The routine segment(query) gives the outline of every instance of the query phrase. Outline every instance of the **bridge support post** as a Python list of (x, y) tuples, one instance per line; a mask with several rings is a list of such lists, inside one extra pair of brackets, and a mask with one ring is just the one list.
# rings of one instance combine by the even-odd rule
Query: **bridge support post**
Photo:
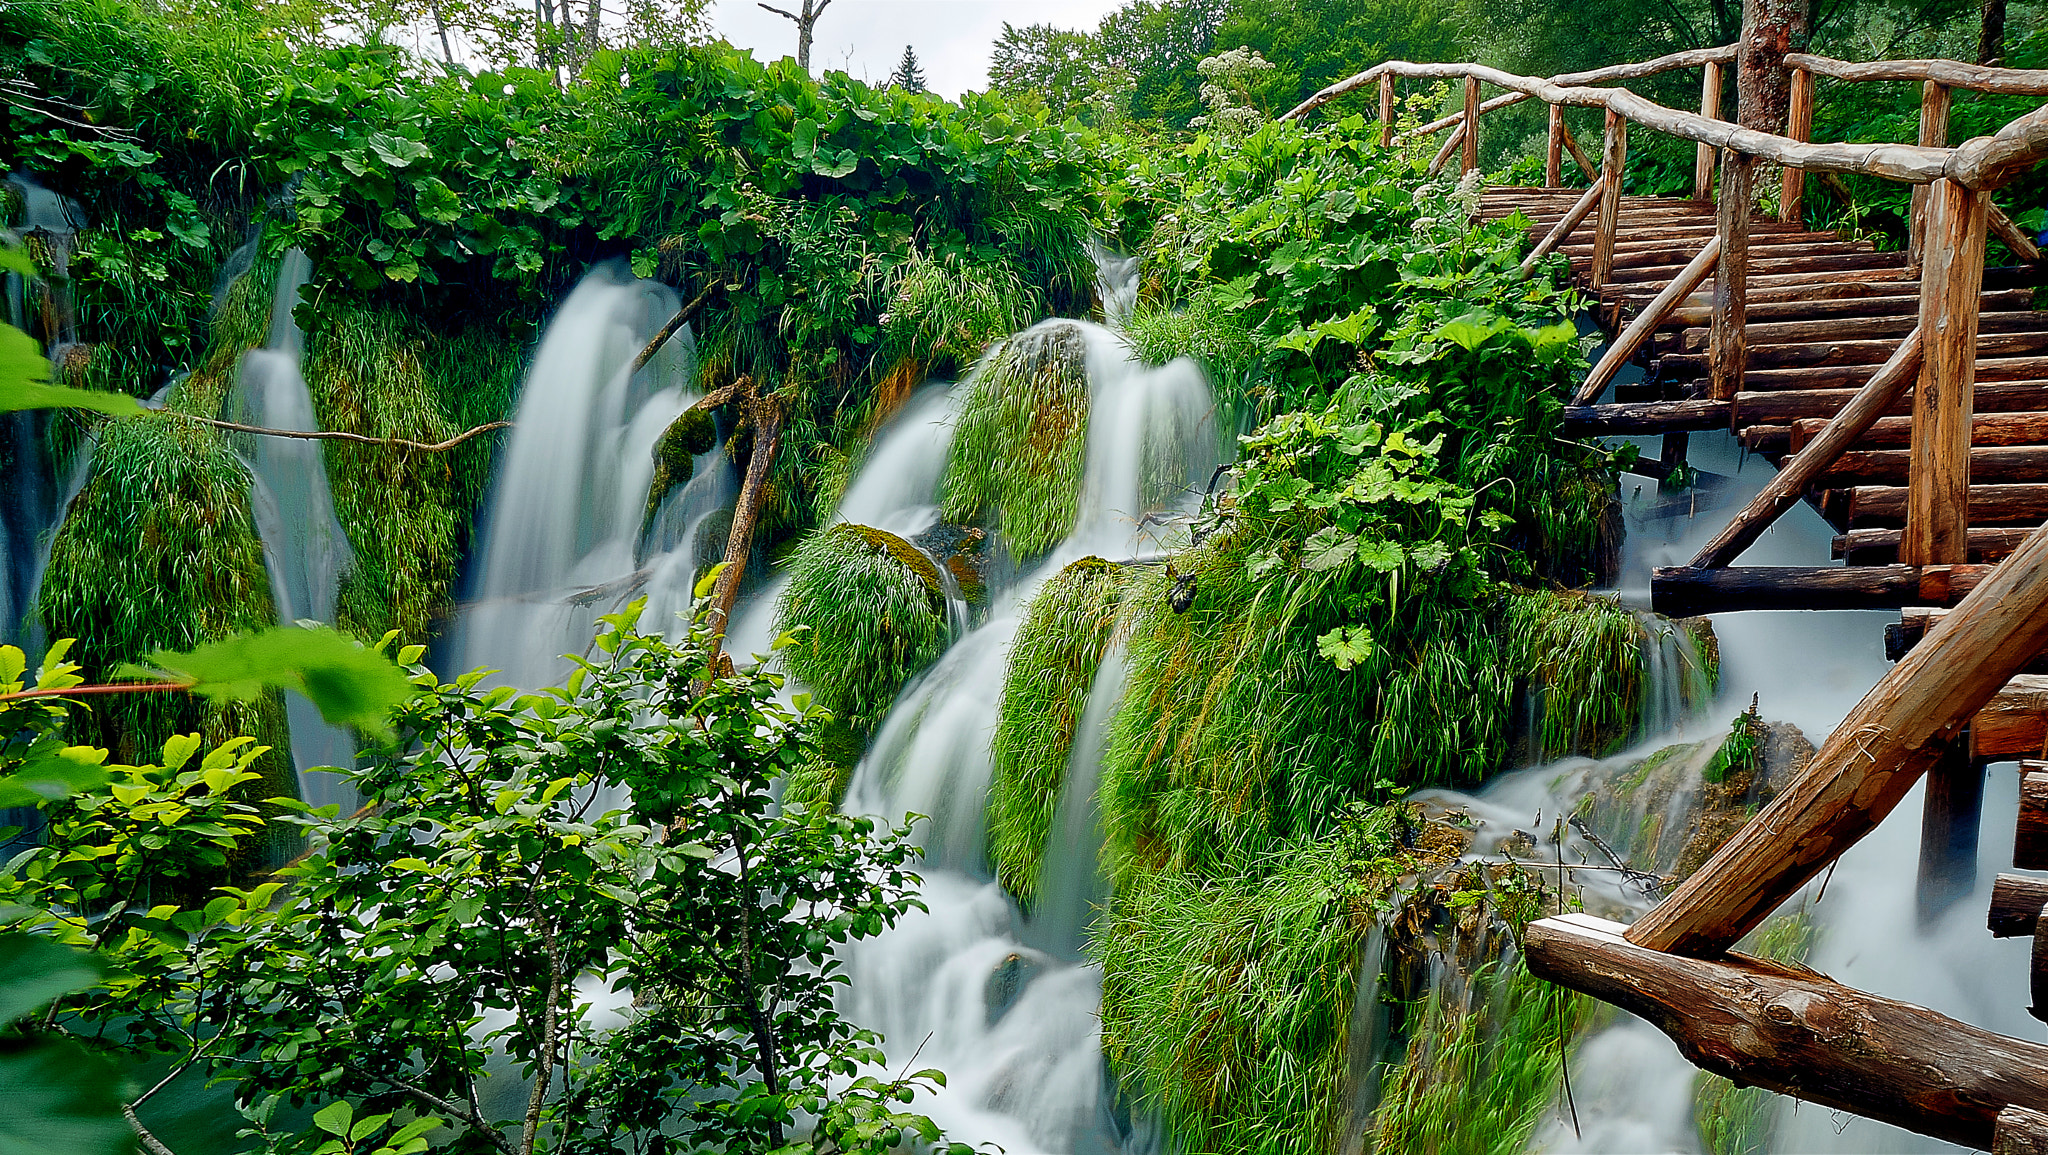
[(1923, 803), (1923, 818), (1916, 890), (1917, 916), (1922, 927), (1933, 924), (1960, 899), (1970, 896), (1975, 884), (1986, 766), (1971, 755), (1968, 741), (1960, 741), (1928, 770)]
[(1396, 114), (1395, 110), (1396, 78), (1392, 72), (1386, 72), (1379, 77), (1378, 84), (1380, 131), (1380, 143), (1383, 148), (1391, 148), (1394, 139)]
[[(1811, 71), (1804, 69), (1793, 69), (1791, 79), (1786, 135), (1795, 141), (1810, 142), (1813, 111), (1814, 77)], [(1779, 219), (1782, 224), (1803, 224), (1803, 194), (1806, 175), (1804, 169), (1784, 167), (1782, 176)]]
[[(1696, 145), (1695, 174), (1693, 200), (1710, 201), (1713, 196), (1716, 150), (1710, 144), (1700, 143)], [(1700, 116), (1711, 119), (1718, 119), (1723, 78), (1722, 65), (1717, 62), (1708, 62), (1703, 67), (1703, 74)]]
[[(1921, 146), (1946, 147), (1951, 104), (1951, 92), (1948, 86), (1930, 80), (1923, 83), (1918, 142)], [(1922, 268), (1926, 241), (1927, 207), (1930, 185), (1915, 185), (1911, 194), (1908, 257), (1910, 265), (1916, 270)]]
[(1552, 188), (1562, 187), (1562, 162), (1564, 147), (1564, 108), (1560, 105), (1548, 104), (1548, 125), (1545, 176), (1546, 186)]
[(1722, 151), (1717, 233), (1720, 240), (1720, 254), (1712, 301), (1712, 321), (1709, 345), (1710, 397), (1716, 400), (1731, 400), (1740, 389), (1746, 368), (1746, 303), (1747, 261), (1755, 160), (1730, 148)]
[(1464, 129), (1461, 159), (1461, 174), (1470, 173), (1478, 169), (1478, 144), (1480, 93), (1480, 83), (1476, 77), (1468, 76), (1464, 78)]
[(1987, 220), (1985, 195), (1946, 178), (1930, 184), (1926, 196), (1926, 243), (1921, 280), (1920, 329), (1926, 344), (1914, 401), (1906, 525), (1901, 539), (1900, 561), (1910, 565), (1961, 564), (1967, 560), (1968, 496), (1975, 363)]
[(1599, 206), (1590, 278), (1592, 287), (1597, 290), (1611, 279), (1627, 147), (1627, 120), (1611, 108), (1605, 113), (1605, 131), (1600, 179), (1604, 189)]

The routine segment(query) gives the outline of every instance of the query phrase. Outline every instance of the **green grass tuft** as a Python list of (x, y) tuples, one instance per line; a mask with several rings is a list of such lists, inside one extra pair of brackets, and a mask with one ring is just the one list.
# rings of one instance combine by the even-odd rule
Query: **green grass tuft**
[(993, 765), (988, 807), (988, 856), (1003, 887), (1028, 909), (1037, 896), (1042, 855), (1059, 798), (1067, 759), (1117, 613), (1120, 591), (1118, 567), (1092, 556), (1070, 564), (1045, 583), (1035, 597), (1010, 652), (998, 722), (993, 741)]
[(919, 252), (898, 269), (889, 301), (881, 316), (885, 348), (892, 357), (912, 359), (936, 374), (970, 367), (991, 344), (1028, 326), (1036, 309), (1033, 295), (1015, 270), (1004, 264), (973, 264), (952, 253), (934, 258)]
[(900, 537), (867, 527), (841, 523), (811, 535), (799, 544), (788, 563), (790, 584), (777, 607), (777, 632), (809, 627), (782, 655), (788, 673), (810, 687), (817, 701), (864, 735), (879, 723), (904, 683), (939, 657), (951, 639), (937, 566)]
[(991, 355), (972, 378), (943, 485), (944, 518), (962, 524), (987, 521), (1001, 534), (1016, 558), (1037, 556), (1064, 538), (1074, 526), (1083, 472), (1089, 403), (1085, 340), (1078, 326), (1057, 323), (1016, 336)]

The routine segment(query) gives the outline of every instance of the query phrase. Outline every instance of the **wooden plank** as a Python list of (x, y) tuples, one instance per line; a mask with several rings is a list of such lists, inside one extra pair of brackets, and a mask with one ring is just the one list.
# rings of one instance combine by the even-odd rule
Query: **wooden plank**
[(1613, 247), (1618, 226), (1623, 175), (1626, 163), (1627, 121), (1610, 109), (1606, 115), (1601, 177), (1606, 190), (1601, 200), (1595, 235), (1595, 248), (1591, 262), (1590, 283), (1596, 290), (1611, 278)]
[[(1693, 200), (1707, 202), (1713, 199), (1715, 150), (1704, 142), (1696, 145)], [(1709, 120), (1718, 119), (1722, 84), (1722, 64), (1708, 61), (1703, 67), (1700, 115)]]
[(1681, 272), (1614, 340), (1601, 360), (1591, 371), (1573, 399), (1575, 405), (1590, 404), (1638, 350), (1672, 308), (1694, 290), (1713, 270), (1720, 254), (1721, 241), (1716, 238), (1710, 240)]
[[(1969, 492), (1969, 523), (1973, 525), (2019, 524), (2038, 525), (2048, 517), (2048, 485), (2029, 483), (1973, 486)], [(1904, 524), (1908, 514), (1908, 490), (1904, 487), (1855, 487), (1848, 490), (1846, 521), (1852, 526), (1896, 526)]]
[(1749, 273), (1748, 233), (1754, 164), (1749, 158), (1729, 148), (1722, 153), (1721, 184), (1717, 233), (1722, 244), (1718, 269), (1714, 282), (1709, 396), (1720, 401), (1730, 399), (1740, 390), (1746, 369), (1745, 307), (1747, 278)]
[[(1812, 476), (1809, 485), (1822, 488), (1905, 485), (1908, 480), (1910, 450), (1882, 449), (1874, 450), (1853, 450), (1841, 453), (1837, 460)], [(2010, 484), (2048, 481), (2048, 445), (2030, 445), (1972, 447), (1969, 451), (1970, 476), (1980, 484)], [(1805, 451), (1785, 457), (1780, 463), (1781, 470), (1790, 468), (1806, 456)]]
[[(1732, 422), (1738, 428), (1812, 418), (1830, 417), (1850, 401), (1859, 390), (1852, 388), (1818, 388), (1741, 392), (1733, 399)], [(1974, 406), (1978, 413), (2032, 411), (2048, 403), (2048, 381), (1982, 382), (1974, 392)], [(1899, 416), (1910, 412), (1910, 400), (1894, 404), (1886, 416)]]
[[(1896, 565), (1902, 529), (1857, 528), (1833, 538), (1833, 556), (1852, 566)], [(2023, 544), (2032, 527), (1972, 527), (1968, 532), (1968, 564), (1993, 564), (2008, 556)], [(2027, 672), (2048, 672), (2048, 666), (2038, 670), (2030, 666)]]
[[(1812, 71), (1794, 68), (1790, 74), (1790, 84), (1787, 137), (1803, 142), (1811, 139), (1814, 81)], [(1784, 223), (1797, 223), (1803, 221), (1803, 193), (1806, 174), (1800, 169), (1787, 167), (1782, 171), (1779, 219)]]
[[(1991, 1155), (2048, 1155), (2048, 1112), (2009, 1105), (1999, 1112), (1995, 1124)], [(2041, 1017), (2044, 1001), (2038, 979), (2043, 974), (2042, 939), (2037, 935), (2034, 955), (2035, 997), (2035, 1015)]]
[[(1748, 336), (1752, 349), (1770, 345), (1849, 341), (1887, 338), (1895, 340), (1916, 328), (1918, 321), (1918, 298), (1892, 298), (1899, 301), (1911, 301), (1911, 307), (1899, 311), (1867, 304), (1857, 308), (1857, 315), (1828, 317), (1823, 319), (1761, 322), (1752, 308)], [(2030, 333), (2048, 335), (2048, 314), (2027, 310), (1984, 312), (1980, 303), (1979, 333), (2013, 334)], [(1709, 331), (1702, 327), (1684, 329), (1681, 342), (1689, 349), (1704, 348)], [(1979, 345), (1979, 356), (1984, 355), (1985, 346)]]
[(1669, 617), (1689, 617), (1715, 613), (1766, 610), (1893, 609), (1911, 605), (1951, 605), (1965, 597), (1995, 567), (1969, 566), (1918, 567), (1894, 565), (1853, 567), (1658, 567), (1652, 570), (1652, 609)]
[(2019, 869), (2048, 870), (2048, 766), (2036, 764), (2022, 776), (2020, 806), (2016, 829), (2013, 863)]
[(2035, 933), (2044, 906), (2048, 906), (2048, 879), (2001, 873), (1995, 880), (1987, 924), (1994, 937), (2018, 937)]
[(1923, 596), (1932, 579), (1946, 578), (1957, 587), (1970, 575), (1980, 578), (1958, 608), (1878, 683), (1831, 734), (1797, 779), (1628, 932), (1632, 943), (1690, 955), (1721, 953), (1767, 918), (1775, 908), (1883, 820), (1924, 770), (1952, 745), (1957, 728), (1976, 714), (2019, 669), (2048, 646), (2048, 527), (2041, 529), (2017, 553), (1985, 575), (1968, 567), (1928, 567), (1918, 572)]
[(1693, 400), (1621, 404), (1567, 406), (1564, 411), (1562, 432), (1569, 437), (1664, 433), (1668, 432), (1728, 428), (1731, 403), (1711, 400)]
[(1981, 296), (1985, 230), (1984, 195), (1944, 179), (1929, 187), (1920, 328), (1926, 343), (1915, 400), (1908, 518), (1900, 558), (1908, 564), (1953, 564), (1965, 560), (1971, 451), (1969, 440), (1977, 357), (1977, 304)]
[[(1809, 273), (1835, 275), (1852, 273), (1861, 278), (1864, 273), (1897, 270), (1900, 279), (1911, 279), (1912, 273), (1897, 253), (1859, 252), (1766, 251), (1751, 256), (1751, 271), (1757, 275)], [(1663, 282), (1675, 274), (1682, 262), (1670, 261), (1663, 264), (1618, 266), (1610, 279), (1619, 288)]]
[(1787, 465), (1696, 555), (1692, 565), (1706, 569), (1728, 565), (1805, 492), (1806, 488), (1897, 401), (1914, 380), (1924, 344), (1917, 328), (1898, 345), (1891, 358), (1842, 411), (1809, 449)]
[(1522, 946), (1531, 973), (1610, 1002), (1648, 1021), (1670, 1036), (1689, 1062), (1723, 1076), (1982, 1150), (1991, 1144), (1999, 1112), (2009, 1105), (2048, 1110), (2048, 1046), (2008, 1037), (1948, 1018), (1931, 1010), (1842, 986), (1811, 970), (1735, 954), (1709, 960), (1647, 950), (1619, 925), (1583, 915), (1563, 915), (1530, 923)]
[(1972, 723), (1970, 747), (1973, 755), (1982, 758), (2002, 758), (2018, 756), (2039, 756), (2048, 737), (2048, 677), (2032, 674), (2020, 674), (2012, 679), (1976, 716)]
[(1520, 268), (1523, 276), (1528, 276), (1535, 266), (1578, 227), (1592, 210), (1599, 205), (1607, 193), (1607, 186), (1601, 182), (1597, 182), (1582, 194), (1572, 208), (1522, 262)]
[[(1787, 389), (1803, 390), (1860, 387), (1872, 376), (1869, 365), (1846, 364), (1750, 370), (1743, 378), (1743, 388), (1752, 391)], [(1974, 380), (1980, 385), (1987, 383), (2029, 383), (2048, 380), (2048, 355), (1981, 359), (1974, 362)], [(1662, 360), (1670, 361), (1691, 356), (1674, 354)]]

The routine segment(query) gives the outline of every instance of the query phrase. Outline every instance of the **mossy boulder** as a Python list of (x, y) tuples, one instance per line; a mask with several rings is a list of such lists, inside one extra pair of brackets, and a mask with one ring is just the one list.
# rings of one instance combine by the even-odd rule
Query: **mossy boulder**
[(643, 529), (650, 524), (662, 502), (672, 490), (688, 483), (694, 475), (695, 457), (709, 451), (717, 442), (716, 419), (707, 409), (688, 408), (674, 420), (657, 440), (652, 450), (655, 470), (650, 486), (643, 521)]
[(796, 643), (783, 651), (783, 663), (792, 675), (810, 687), (817, 701), (865, 736), (877, 725), (906, 681), (939, 657), (950, 640), (942, 580), (933, 561), (901, 537), (872, 527), (842, 523), (814, 533), (799, 544), (789, 560), (790, 584), (777, 606), (777, 631), (805, 628)]
[(1010, 339), (982, 365), (970, 381), (942, 488), (942, 514), (950, 523), (991, 525), (1016, 557), (1036, 557), (1063, 539), (1074, 527), (1084, 469), (1089, 400), (1085, 332), (1073, 322), (1048, 322)]

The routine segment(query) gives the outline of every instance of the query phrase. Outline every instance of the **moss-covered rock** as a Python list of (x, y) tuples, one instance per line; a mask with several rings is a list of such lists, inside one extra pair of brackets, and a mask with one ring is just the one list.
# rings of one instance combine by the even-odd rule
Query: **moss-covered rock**
[(995, 731), (987, 823), (988, 856), (1003, 887), (1028, 909), (1037, 896), (1041, 862), (1060, 794), (1067, 760), (1117, 614), (1120, 595), (1118, 567), (1095, 556), (1073, 562), (1044, 583), (1033, 600), (1010, 653), (999, 720)]
[(1089, 404), (1085, 336), (1072, 322), (1048, 322), (1010, 339), (984, 362), (971, 380), (943, 483), (942, 513), (949, 522), (991, 524), (1016, 557), (1037, 556), (1064, 538), (1074, 528), (1083, 473)]
[(693, 407), (685, 410), (665, 429), (651, 450), (655, 468), (649, 489), (642, 526), (650, 524), (662, 502), (673, 489), (687, 484), (693, 476), (696, 456), (707, 452), (717, 444), (716, 418), (709, 410)]
[(789, 562), (790, 584), (777, 606), (777, 632), (807, 627), (796, 643), (782, 652), (788, 672), (811, 688), (817, 701), (863, 734), (872, 732), (906, 680), (938, 658), (950, 639), (942, 581), (935, 563), (901, 537), (870, 527), (841, 523), (811, 535), (798, 545)]

